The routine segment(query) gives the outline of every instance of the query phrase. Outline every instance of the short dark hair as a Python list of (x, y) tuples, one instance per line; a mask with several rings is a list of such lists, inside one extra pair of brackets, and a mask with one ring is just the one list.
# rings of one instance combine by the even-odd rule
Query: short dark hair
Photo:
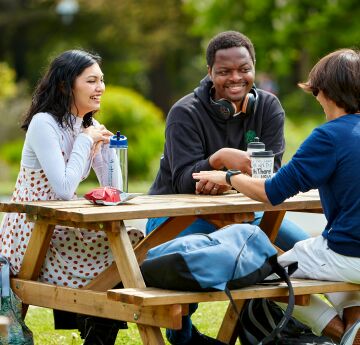
[(239, 32), (235, 31), (226, 31), (218, 34), (211, 39), (209, 43), (207, 49), (206, 54), (207, 66), (212, 67), (215, 60), (215, 55), (218, 50), (224, 49), (228, 49), (234, 47), (244, 47), (248, 50), (252, 60), (255, 65), (255, 50), (253, 44), (249, 38), (243, 34)]
[(348, 113), (355, 113), (359, 111), (360, 107), (360, 54), (359, 50), (349, 49), (343, 49), (337, 50), (323, 57), (312, 69), (309, 74), (308, 81), (298, 84), (304, 91), (316, 93), (320, 90), (339, 107), (344, 109)]
[[(34, 115), (39, 112), (49, 112), (62, 127), (67, 126), (72, 127), (71, 107), (73, 100), (73, 94), (72, 90), (76, 78), (87, 68), (98, 62), (100, 66), (101, 60), (99, 55), (82, 50), (77, 49), (63, 52), (53, 60), (45, 73), (37, 85), (33, 94), (31, 105), (24, 117), (21, 127), (26, 131)], [(93, 111), (84, 116), (83, 123), (85, 127), (92, 124), (92, 119)]]

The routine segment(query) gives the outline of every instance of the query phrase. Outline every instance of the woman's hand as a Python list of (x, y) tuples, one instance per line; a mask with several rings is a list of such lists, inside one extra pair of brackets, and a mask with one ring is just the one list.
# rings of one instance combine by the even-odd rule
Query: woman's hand
[(100, 151), (103, 144), (105, 143), (105, 144), (109, 143), (111, 136), (113, 136), (113, 133), (106, 129), (105, 125), (101, 125), (96, 127), (94, 126), (90, 126), (82, 131), (86, 134), (88, 135), (92, 138), (94, 142), (91, 153), (91, 157), (93, 157)]
[(93, 140), (95, 144), (100, 141), (104, 142), (105, 143), (109, 143), (110, 139), (110, 138), (113, 134), (104, 127), (106, 126), (101, 125), (97, 127), (93, 126), (89, 126), (89, 127), (84, 129), (83, 132), (84, 133), (90, 136)]
[(100, 125), (98, 128), (102, 131), (102, 133), (105, 138), (105, 140), (103, 141), (105, 144), (109, 143), (110, 139), (114, 134), (111, 131), (107, 130), (105, 126), (104, 125)]
[(104, 142), (104, 141), (100, 140), (102, 141), (99, 141), (93, 144), (91, 152), (91, 157), (93, 157), (99, 152), (100, 152), (102, 146)]

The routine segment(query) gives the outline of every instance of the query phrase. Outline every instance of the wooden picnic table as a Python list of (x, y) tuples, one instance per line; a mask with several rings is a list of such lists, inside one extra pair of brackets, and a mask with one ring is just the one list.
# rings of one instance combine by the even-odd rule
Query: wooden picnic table
[[(181, 316), (187, 312), (187, 305), (182, 303), (154, 303), (157, 305), (141, 305), (124, 302), (108, 297), (107, 292), (122, 280), (124, 288), (145, 289), (145, 284), (138, 265), (143, 261), (149, 248), (173, 238), (197, 218), (202, 217), (220, 226), (229, 223), (248, 221), (253, 219), (253, 211), (265, 211), (260, 227), (268, 234), (272, 242), (276, 238), (277, 232), (286, 211), (323, 212), (317, 191), (312, 191), (294, 196), (278, 206), (274, 206), (252, 200), (239, 193), (233, 193), (217, 196), (195, 195), (139, 195), (126, 204), (115, 206), (103, 206), (95, 205), (84, 199), (69, 201), (43, 201), (18, 203), (0, 202), (0, 211), (26, 213), (27, 219), (35, 224), (24, 258), (21, 270), (17, 277), (11, 279), (12, 288), (24, 303), (137, 323), (143, 344), (165, 344), (159, 327), (181, 329)], [(42, 283), (37, 281), (50, 242), (54, 227), (56, 224), (103, 231), (107, 234), (114, 259), (114, 263), (83, 289), (76, 289)], [(132, 247), (123, 220), (165, 217), (170, 218), (144, 239), (134, 248)]]

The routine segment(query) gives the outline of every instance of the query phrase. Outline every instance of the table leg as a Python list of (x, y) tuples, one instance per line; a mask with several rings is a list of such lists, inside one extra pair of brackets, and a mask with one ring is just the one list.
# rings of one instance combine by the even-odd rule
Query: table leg
[(170, 240), (174, 239), (181, 231), (185, 229), (194, 222), (198, 218), (195, 216), (181, 216), (177, 217), (170, 217), (162, 224), (148, 235), (146, 236), (144, 240), (139, 243), (135, 248), (135, 253), (138, 260), (139, 264), (141, 264), (145, 258), (148, 250), (158, 245)]
[[(218, 333), (217, 339), (225, 343), (230, 345), (234, 345), (236, 341), (238, 334), (238, 314), (234, 309), (230, 301), (223, 320)], [(237, 300), (234, 301), (238, 311), (240, 313), (244, 304), (246, 300)]]
[[(112, 231), (106, 231), (115, 262), (118, 268), (121, 279), (123, 283), (124, 287), (135, 287), (140, 288), (145, 287), (145, 285), (138, 263), (124, 224), (122, 220), (117, 222), (113, 222)], [(138, 324), (138, 329), (144, 344), (153, 345), (163, 345), (165, 344), (159, 327), (146, 326)]]
[(36, 280), (39, 275), (52, 237), (55, 226), (44, 222), (35, 222), (35, 223), (24, 257), (20, 271), (18, 277), (23, 279)]
[(286, 212), (285, 210), (280, 210), (282, 211), (268, 211), (264, 212), (264, 214), (259, 225), (259, 226), (267, 235), (273, 244), (276, 238), (281, 224)]
[[(25, 253), (20, 271), (16, 277), (32, 280), (37, 280), (41, 270), (51, 239), (55, 226), (47, 223), (38, 221), (35, 224)], [(22, 315), (24, 319), (28, 309), (28, 304), (22, 304)]]
[[(138, 264), (141, 264), (145, 258), (148, 250), (153, 247), (172, 239), (177, 236), (180, 232), (192, 223), (198, 217), (194, 216), (180, 216), (178, 217), (171, 217), (156, 229), (144, 238), (134, 249), (138, 262)], [(116, 263), (115, 262), (101, 273), (84, 288), (96, 291), (105, 291), (115, 287), (121, 281)]]

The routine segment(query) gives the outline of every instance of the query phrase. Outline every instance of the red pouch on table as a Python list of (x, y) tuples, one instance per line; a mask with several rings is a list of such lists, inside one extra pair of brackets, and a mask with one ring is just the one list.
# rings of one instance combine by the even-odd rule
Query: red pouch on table
[(86, 199), (95, 203), (116, 203), (121, 201), (121, 191), (115, 188), (111, 187), (100, 187), (92, 190), (84, 195)]

